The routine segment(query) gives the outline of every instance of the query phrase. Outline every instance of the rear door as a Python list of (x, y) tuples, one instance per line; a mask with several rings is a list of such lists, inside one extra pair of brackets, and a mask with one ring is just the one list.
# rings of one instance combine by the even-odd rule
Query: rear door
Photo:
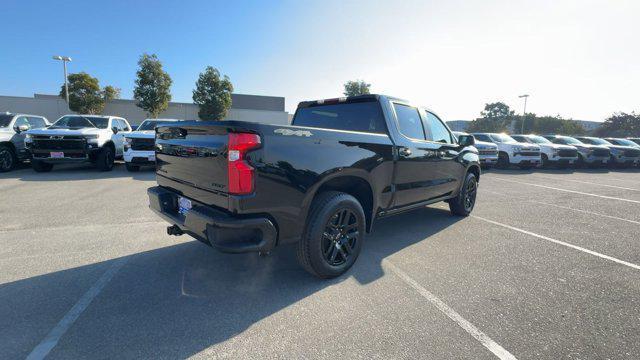
[[(17, 155), (21, 158), (26, 155), (26, 150), (24, 142), (26, 136), (26, 132), (15, 132), (13, 135), (11, 140), (15, 147), (17, 151)], [(21, 126), (27, 126), (31, 129), (27, 116), (19, 116), (15, 121), (13, 126), (14, 130)]]
[(441, 160), (442, 144), (426, 140), (432, 138), (429, 128), (424, 126), (426, 122), (418, 108), (402, 102), (392, 101), (391, 108), (395, 118), (397, 129), (400, 135), (396, 136), (397, 156), (394, 183), (395, 190), (393, 207), (402, 207), (442, 196), (449, 192), (451, 177), (447, 172), (445, 163)]

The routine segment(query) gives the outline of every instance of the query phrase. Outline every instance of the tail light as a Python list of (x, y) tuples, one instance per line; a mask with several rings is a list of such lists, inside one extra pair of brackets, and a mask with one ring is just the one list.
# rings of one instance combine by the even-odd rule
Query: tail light
[(240, 195), (253, 193), (254, 187), (254, 183), (255, 171), (245, 159), (246, 153), (250, 150), (259, 147), (261, 143), (259, 135), (248, 133), (229, 133), (228, 146), (228, 192), (231, 194)]

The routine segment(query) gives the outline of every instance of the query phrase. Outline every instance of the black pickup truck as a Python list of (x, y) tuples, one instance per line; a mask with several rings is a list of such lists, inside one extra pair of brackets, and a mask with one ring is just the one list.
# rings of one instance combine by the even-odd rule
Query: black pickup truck
[(172, 225), (166, 229), (170, 235), (187, 234), (224, 252), (269, 252), (277, 245), (296, 243), (299, 262), (310, 273), (323, 278), (339, 276), (350, 268), (360, 253), (366, 233), (371, 231), (375, 219), (442, 201), (448, 201), (452, 214), (466, 216), (474, 207), (480, 173), (479, 159), (472, 135), (463, 135), (456, 139), (445, 124), (432, 112), (399, 99), (381, 95), (364, 95), (353, 97), (303, 102), (299, 104), (290, 126), (233, 121), (190, 121), (156, 128), (156, 169), (158, 186), (149, 189), (150, 207)]

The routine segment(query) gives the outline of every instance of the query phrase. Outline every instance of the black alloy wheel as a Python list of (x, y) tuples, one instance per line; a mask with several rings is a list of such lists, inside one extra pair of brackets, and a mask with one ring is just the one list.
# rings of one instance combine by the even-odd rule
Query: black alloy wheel
[(358, 218), (355, 213), (349, 209), (343, 208), (337, 210), (330, 218), (325, 227), (322, 237), (322, 251), (324, 260), (331, 266), (339, 266), (347, 262), (355, 249), (359, 240), (359, 234), (358, 229), (359, 227)]
[(466, 185), (465, 183), (465, 188), (463, 204), (466, 212), (470, 213), (473, 209), (475, 204), (477, 192), (477, 181), (475, 176), (468, 179)]

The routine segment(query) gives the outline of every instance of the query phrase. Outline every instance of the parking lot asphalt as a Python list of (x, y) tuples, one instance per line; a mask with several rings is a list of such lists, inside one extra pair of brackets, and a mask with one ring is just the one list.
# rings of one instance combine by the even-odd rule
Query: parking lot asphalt
[(99, 173), (89, 167), (61, 167), (43, 175), (26, 168), (0, 175), (0, 333), (0, 358), (188, 358), (299, 358), (560, 359), (639, 359), (640, 351), (640, 170), (492, 170), (482, 174), (476, 208), (469, 218), (452, 217), (444, 203), (378, 221), (352, 271), (334, 280), (317, 280), (298, 267), (291, 247), (281, 247), (268, 256), (221, 254), (188, 237), (169, 237), (165, 231), (166, 225), (148, 209), (146, 189), (154, 184), (154, 172), (128, 173), (120, 163), (111, 173)]

